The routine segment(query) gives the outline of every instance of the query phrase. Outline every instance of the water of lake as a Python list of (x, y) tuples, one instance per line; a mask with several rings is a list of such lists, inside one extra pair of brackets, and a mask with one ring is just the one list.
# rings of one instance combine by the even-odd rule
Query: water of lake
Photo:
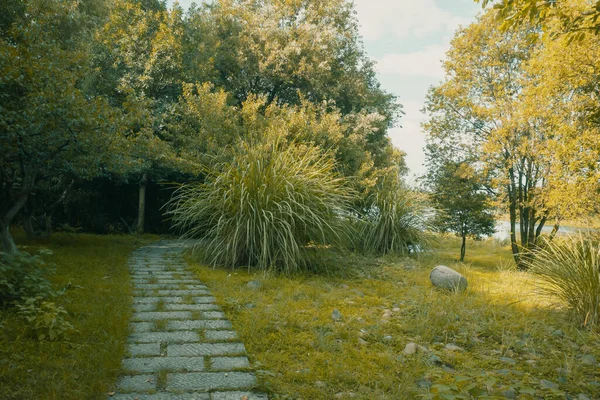
[[(509, 239), (510, 235), (510, 222), (506, 221), (496, 221), (496, 232), (492, 237), (500, 240), (504, 240)], [(557, 234), (562, 235), (587, 231), (587, 228), (580, 228), (565, 226), (561, 226)], [(553, 225), (546, 225), (542, 228), (542, 232), (548, 234), (552, 231)], [(517, 235), (517, 239), (519, 239), (519, 230), (520, 225), (518, 223), (516, 226)]]

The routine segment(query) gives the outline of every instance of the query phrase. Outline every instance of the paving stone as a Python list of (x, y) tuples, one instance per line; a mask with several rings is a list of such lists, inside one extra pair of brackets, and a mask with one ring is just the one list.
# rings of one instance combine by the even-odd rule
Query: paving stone
[(225, 319), (226, 317), (224, 313), (219, 311), (210, 311), (208, 312), (203, 312), (202, 314), (203, 318), (210, 319)]
[(148, 392), (156, 390), (156, 376), (152, 375), (136, 375), (134, 376), (125, 376), (120, 379), (117, 385), (120, 391), (129, 392)]
[(185, 371), (196, 372), (204, 370), (204, 357), (148, 357), (146, 358), (128, 358), (123, 360), (123, 368), (130, 372), (153, 372), (165, 370), (166, 371)]
[(200, 304), (173, 303), (169, 304), (165, 304), (165, 310), (175, 310), (198, 311), (206, 311), (219, 310), (219, 307), (215, 304), (210, 303)]
[(156, 309), (156, 305), (153, 303), (137, 303), (139, 304), (134, 304), (133, 307), (135, 312), (140, 312), (153, 311)]
[(231, 323), (227, 320), (187, 320), (183, 321), (168, 321), (167, 325), (169, 330), (182, 330), (205, 329), (231, 329), (232, 327)]
[(154, 323), (150, 322), (130, 322), (129, 326), (130, 326), (132, 332), (137, 333), (147, 332), (151, 332), (154, 328)]
[(237, 338), (237, 334), (235, 331), (227, 330), (205, 330), (204, 333), (206, 340), (223, 341), (235, 339)]
[[(109, 400), (210, 400), (210, 393), (187, 393), (179, 394), (159, 392), (160, 393), (146, 394), (133, 393), (127, 394), (117, 394), (113, 396), (109, 397)], [(241, 397), (236, 400), (239, 400), (243, 397)], [(254, 399), (249, 397), (249, 399), (255, 400)]]
[(177, 289), (171, 290), (163, 290), (147, 289), (138, 291), (134, 291), (134, 296), (141, 295), (166, 296), (205, 296), (210, 295), (210, 292), (206, 290), (181, 290)]
[(268, 396), (264, 394), (261, 394), (249, 392), (231, 391), (225, 392), (211, 392), (211, 400), (238, 400), (242, 399), (249, 400), (268, 400)]
[(195, 373), (175, 373), (167, 374), (167, 381), (166, 388), (168, 391), (187, 390), (194, 390), (205, 391), (219, 389), (240, 389), (252, 387), (256, 384), (256, 378), (253, 373), (239, 372), (199, 372)]
[(247, 357), (212, 357), (210, 360), (211, 369), (217, 371), (225, 371), (239, 369), (248, 368), (250, 367), (250, 363)]
[(170, 319), (182, 319), (191, 318), (191, 313), (187, 311), (167, 311), (165, 312), (137, 312), (133, 314), (132, 319), (134, 321), (152, 321)]
[(134, 299), (134, 303), (138, 304), (143, 303), (154, 303), (158, 302), (171, 303), (183, 303), (184, 301), (183, 297), (162, 297), (152, 296), (150, 297), (135, 297)]
[(135, 289), (138, 290), (152, 290), (156, 289), (161, 290), (175, 290), (180, 288), (178, 284), (160, 283), (141, 283), (139, 284), (135, 284)]
[(172, 331), (170, 332), (153, 332), (137, 333), (131, 334), (128, 338), (128, 342), (139, 343), (149, 343), (158, 342), (177, 343), (196, 342), (200, 341), (200, 337), (198, 333), (190, 331)]
[(171, 344), (167, 346), (167, 352), (168, 356), (212, 356), (245, 354), (246, 350), (242, 343), (193, 343), (191, 344)]
[(129, 354), (133, 357), (140, 356), (156, 356), (160, 355), (160, 343), (144, 343), (142, 344), (128, 344), (128, 350)]
[(204, 297), (196, 297), (192, 298), (192, 302), (195, 304), (201, 304), (212, 303), (216, 302), (216, 299), (214, 297), (210, 296), (206, 296)]

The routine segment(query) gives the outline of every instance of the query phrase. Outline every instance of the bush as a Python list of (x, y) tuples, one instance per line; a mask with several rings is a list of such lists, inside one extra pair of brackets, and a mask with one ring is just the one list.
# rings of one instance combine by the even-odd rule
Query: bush
[(596, 326), (599, 321), (600, 289), (600, 245), (597, 239), (588, 236), (578, 235), (554, 241), (547, 243), (528, 257), (525, 261), (531, 272), (537, 275), (540, 279), (539, 291), (543, 294), (558, 299), (568, 306), (575, 314), (583, 325), (589, 327)]
[(335, 163), (330, 155), (324, 155), (318, 148), (296, 144), (285, 144), (275, 141), (271, 143), (255, 144), (244, 143), (233, 150), (230, 161), (219, 163), (207, 169), (204, 183), (186, 184), (177, 191), (172, 201), (170, 213), (176, 226), (184, 232), (184, 237), (204, 238), (206, 260), (214, 265), (239, 266), (243, 265), (256, 267), (262, 270), (275, 269), (285, 273), (290, 273), (307, 268), (310, 264), (310, 250), (307, 244), (339, 244), (344, 236), (344, 216), (348, 195), (343, 180), (334, 174)]
[(407, 254), (420, 251), (429, 244), (430, 237), (427, 232), (428, 226), (426, 215), (427, 207), (426, 199), (421, 195), (407, 188), (397, 176), (388, 176), (378, 185), (378, 189), (372, 198), (371, 206), (365, 216), (361, 231), (362, 246), (364, 250), (381, 254), (394, 253)]
[(41, 297), (27, 298), (24, 302), (16, 304), (18, 315), (25, 320), (29, 328), (33, 330), (37, 335), (38, 340), (46, 340), (44, 339), (54, 340), (59, 338), (69, 331), (74, 331), (73, 327), (65, 318), (68, 314), (64, 308), (54, 302), (46, 301)]
[(25, 299), (38, 297), (47, 298), (55, 294), (50, 283), (45, 275), (53, 271), (53, 265), (47, 265), (41, 257), (43, 255), (51, 254), (50, 250), (40, 250), (37, 255), (31, 255), (25, 252), (20, 252), (13, 254), (0, 253), (0, 306), (5, 307), (14, 303), (22, 301)]

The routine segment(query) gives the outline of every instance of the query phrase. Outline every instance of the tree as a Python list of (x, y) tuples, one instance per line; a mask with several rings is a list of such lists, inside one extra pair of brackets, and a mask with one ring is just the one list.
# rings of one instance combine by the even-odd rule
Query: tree
[(84, 93), (80, 87), (88, 72), (88, 50), (86, 43), (92, 28), (87, 22), (87, 15), (82, 12), (86, 7), (78, 7), (79, 2), (52, 0), (26, 0), (11, 9), (10, 21), (3, 20), (0, 42), (0, 134), (0, 234), (3, 250), (8, 253), (17, 251), (9, 230), (10, 223), (25, 205), (30, 195), (51, 179), (66, 177), (88, 178), (98, 175), (106, 156), (111, 137), (115, 135), (115, 114), (104, 99)]
[[(589, 200), (567, 197), (563, 192), (565, 182), (580, 182), (581, 177), (588, 175), (594, 166), (583, 167), (579, 162), (582, 150), (593, 159), (597, 146), (590, 146), (596, 134), (591, 131), (582, 136), (584, 126), (577, 122), (577, 108), (564, 96), (557, 98), (562, 103), (560, 108), (553, 107), (550, 98), (538, 98), (534, 93), (546, 84), (540, 78), (539, 70), (535, 70), (533, 61), (541, 50), (541, 42), (528, 40), (531, 35), (538, 35), (535, 29), (525, 26), (517, 30), (500, 30), (493, 9), (480, 17), (478, 21), (459, 31), (453, 40), (445, 66), (447, 76), (444, 82), (429, 91), (426, 107), (430, 119), (423, 125), (429, 134), (430, 141), (448, 154), (475, 160), (481, 164), (480, 168), (491, 184), (490, 189), (498, 193), (510, 216), (512, 251), (518, 266), (525, 267), (521, 259), (522, 251), (535, 247), (546, 221), (560, 219), (560, 213), (569, 207), (580, 212), (584, 207), (573, 207)], [(521, 233), (517, 241), (517, 227)]]
[[(460, 262), (464, 261), (466, 250), (466, 240), (468, 236), (479, 240), (482, 236), (494, 235), (495, 230), (495, 218), (491, 210), (489, 198), (484, 186), (476, 176), (473, 168), (465, 163), (447, 162), (434, 170), (430, 169), (426, 177), (426, 183), (431, 193), (432, 202), (438, 213), (431, 224), (440, 232), (453, 232), (462, 239), (460, 254)], [(428, 159), (435, 158), (436, 153), (428, 153)]]
[[(545, 31), (548, 24), (554, 22), (557, 29), (552, 32), (554, 35), (567, 34), (573, 39), (582, 40), (588, 31), (594, 35), (600, 34), (600, 1), (587, 1), (571, 0), (567, 1), (511, 0), (501, 0), (493, 5), (498, 12), (498, 18), (503, 22), (502, 26), (504, 29), (516, 27), (523, 24), (540, 25)], [(494, 0), (474, 0), (481, 3), (484, 8)]]

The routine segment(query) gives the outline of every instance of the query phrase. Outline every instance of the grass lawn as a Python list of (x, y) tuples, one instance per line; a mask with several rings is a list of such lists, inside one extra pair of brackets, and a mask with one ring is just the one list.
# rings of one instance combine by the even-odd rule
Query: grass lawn
[(51, 279), (58, 289), (70, 282), (76, 288), (68, 291), (58, 302), (66, 308), (70, 315), (68, 319), (78, 332), (69, 334), (66, 340), (53, 342), (45, 341), (40, 342), (25, 328), (24, 323), (9, 310), (0, 310), (0, 399), (104, 399), (113, 386), (121, 367), (121, 359), (124, 353), (131, 307), (129, 279), (127, 260), (132, 250), (157, 238), (149, 236), (142, 237), (114, 235), (104, 236), (81, 234), (73, 235), (55, 234), (51, 238), (28, 243), (18, 232), (15, 239), (24, 251), (33, 252), (41, 248), (49, 248), (54, 254), (45, 258), (56, 265), (56, 274)]
[[(444, 238), (438, 244), (435, 253), (421, 255), (418, 259), (385, 257), (380, 259), (351, 257), (339, 258), (331, 262), (347, 272), (331, 276), (300, 275), (290, 278), (273, 275), (254, 274), (243, 270), (214, 269), (192, 262), (193, 268), (214, 293), (246, 345), (264, 388), (275, 399), (332, 399), (336, 398), (387, 399), (433, 398), (437, 399), (486, 398), (553, 399), (576, 398), (600, 398), (600, 371), (596, 358), (600, 358), (600, 339), (596, 333), (578, 329), (567, 313), (533, 293), (534, 281), (531, 275), (513, 270), (509, 248), (494, 241), (468, 242), (466, 263), (457, 263), (460, 243), (453, 238)], [(469, 289), (463, 293), (446, 293), (433, 289), (428, 278), (431, 267), (443, 263), (462, 272), (469, 279)], [(246, 284), (250, 281), (260, 281), (260, 289), (254, 289)], [(335, 309), (342, 315), (338, 322), (331, 316)], [(416, 345), (415, 354), (406, 348), (410, 342)]]

